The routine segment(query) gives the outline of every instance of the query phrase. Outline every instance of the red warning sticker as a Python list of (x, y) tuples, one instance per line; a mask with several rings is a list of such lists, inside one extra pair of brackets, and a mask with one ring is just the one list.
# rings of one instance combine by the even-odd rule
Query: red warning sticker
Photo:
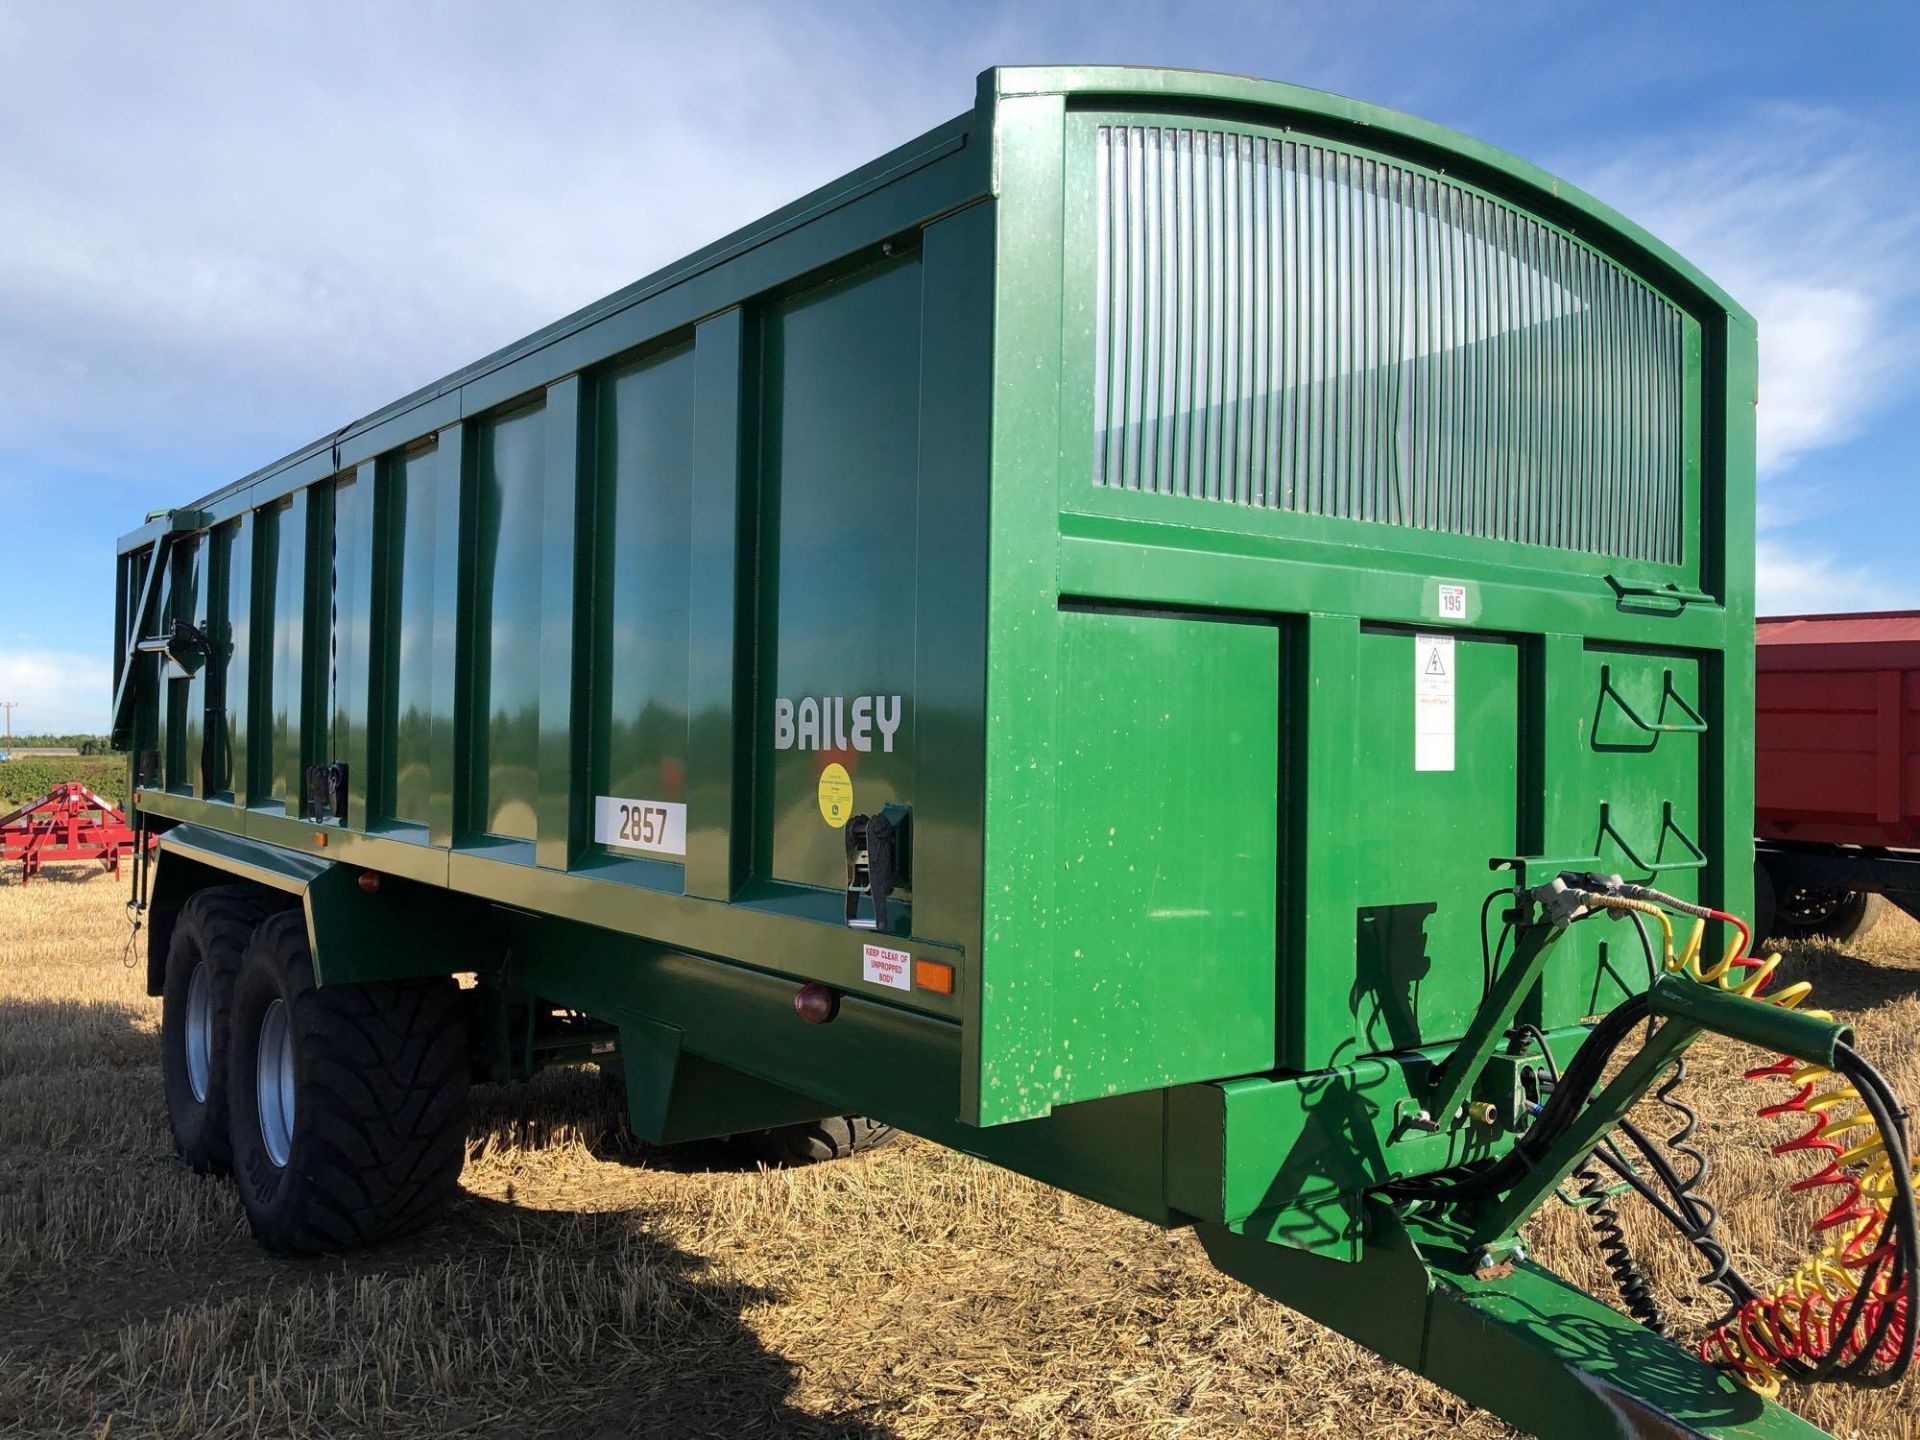
[(912, 989), (912, 958), (911, 953), (866, 943), (863, 947), (863, 979), (903, 991)]

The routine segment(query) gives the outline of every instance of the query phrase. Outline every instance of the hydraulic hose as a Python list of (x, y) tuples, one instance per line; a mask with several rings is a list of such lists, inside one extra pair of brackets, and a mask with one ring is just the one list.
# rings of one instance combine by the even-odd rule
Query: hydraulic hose
[[(1664, 1338), (1671, 1333), (1647, 1279), (1633, 1255), (1622, 1225), (1593, 1162), (1601, 1160), (1634, 1185), (1655, 1205), (1667, 1210), (1665, 1202), (1640, 1183), (1632, 1171), (1598, 1148), (1572, 1174), (1580, 1184), (1579, 1197), (1588, 1203), (1588, 1216), (1596, 1232), (1602, 1256), (1629, 1315)], [(1561, 1077), (1545, 1033), (1529, 1022), (1520, 1028), (1538, 1049), (1549, 1081), (1557, 1087)], [(1637, 915), (1633, 917), (1649, 964), (1650, 977), (1654, 972), (1653, 951), (1644, 927)], [(1666, 1170), (1677, 1191), (1679, 1178)], [(1673, 1221), (1681, 1223), (1679, 1212), (1672, 1212)]]
[(1594, 1026), (1554, 1087), (1535, 1122), (1498, 1161), (1454, 1179), (1423, 1177), (1386, 1186), (1386, 1194), (1395, 1199), (1453, 1203), (1484, 1198), (1512, 1187), (1527, 1174), (1538, 1157), (1566, 1132), (1603, 1077), (1608, 1061), (1637, 1024), (1651, 1015), (1646, 996), (1638, 995), (1624, 1001)]
[[(1834, 1379), (1865, 1386), (1891, 1385), (1910, 1369), (1920, 1331), (1912, 1314), (1914, 1276), (1920, 1269), (1920, 1214), (1916, 1214), (1912, 1165), (1903, 1112), (1884, 1078), (1851, 1046), (1841, 1043), (1830, 1068), (1788, 1057), (1748, 1072), (1748, 1079), (1786, 1078), (1796, 1089), (1788, 1099), (1760, 1108), (1763, 1119), (1800, 1113), (1809, 1119), (1804, 1131), (1774, 1147), (1775, 1155), (1802, 1153), (1824, 1158), (1815, 1173), (1791, 1184), (1790, 1194), (1829, 1189), (1839, 1193), (1814, 1227), (1823, 1247), (1769, 1294), (1759, 1294), (1733, 1271), (1716, 1239), (1710, 1248), (1687, 1226), (1679, 1226), (1713, 1266), (1703, 1283), (1716, 1285), (1737, 1302), (1735, 1311), (1713, 1327), (1700, 1347), (1703, 1357), (1733, 1368), (1754, 1389), (1773, 1394), (1785, 1378), (1805, 1383)], [(1750, 930), (1738, 917), (1642, 887), (1623, 885), (1614, 892), (1581, 896), (1594, 909), (1643, 911), (1649, 906), (1668, 908), (1696, 919), (1689, 941), (1676, 956), (1668, 924), (1665, 967), (1702, 983), (1783, 1008), (1799, 1008), (1813, 989), (1804, 981), (1767, 993), (1781, 958), (1749, 956)], [(1726, 922), (1736, 933), (1718, 964), (1704, 968), (1699, 958), (1706, 920)], [(1675, 1193), (1682, 1205), (1659, 1207), (1671, 1222), (1682, 1212), (1695, 1219), (1697, 1174)], [(1652, 1158), (1637, 1131), (1623, 1125), (1638, 1146)]]
[[(1788, 1379), (1803, 1383), (1840, 1379), (1860, 1386), (1890, 1386), (1909, 1371), (1920, 1339), (1920, 1317), (1913, 1316), (1915, 1275), (1920, 1273), (1920, 1221), (1905, 1113), (1884, 1078), (1851, 1045), (1839, 1043), (1830, 1066), (1787, 1057), (1747, 1072), (1751, 1080), (1784, 1079), (1794, 1088), (1789, 1098), (1760, 1107), (1762, 1118), (1805, 1115), (1805, 1128), (1773, 1148), (1776, 1155), (1812, 1155), (1819, 1168), (1790, 1186), (1790, 1193), (1829, 1192), (1829, 1206), (1814, 1225), (1822, 1248), (1771, 1291), (1760, 1292), (1733, 1266), (1717, 1232), (1718, 1211), (1700, 1190), (1710, 1172), (1705, 1154), (1693, 1142), (1698, 1116), (1677, 1094), (1686, 1070), (1679, 1062), (1653, 1095), (1680, 1123), (1663, 1145), (1628, 1120), (1616, 1128), (1644, 1157), (1651, 1180), (1603, 1144), (1575, 1172), (1599, 1235), (1600, 1249), (1630, 1314), (1664, 1335), (1665, 1326), (1594, 1166), (1597, 1162), (1617, 1174), (1698, 1250), (1709, 1266), (1699, 1283), (1724, 1292), (1732, 1306), (1699, 1345), (1702, 1357), (1732, 1370), (1751, 1387), (1771, 1396)], [(1644, 887), (1616, 884), (1568, 897), (1587, 911), (1628, 915), (1638, 929), (1653, 975), (1661, 969), (1760, 1003), (1798, 1010), (1813, 990), (1804, 980), (1769, 992), (1781, 958), (1750, 956), (1751, 932), (1737, 917)], [(1561, 1076), (1537, 1027), (1521, 1027), (1541, 1047), (1552, 1088), (1531, 1127), (1500, 1160), (1448, 1176), (1406, 1181), (1387, 1188), (1395, 1200), (1449, 1204), (1481, 1200), (1511, 1188), (1572, 1125), (1635, 1024), (1655, 1025), (1644, 995), (1630, 998), (1595, 1025)], [(1717, 964), (1702, 963), (1702, 942), (1708, 921), (1724, 922), (1735, 933)], [(1692, 917), (1695, 925), (1678, 949), (1668, 911)], [(1644, 916), (1660, 924), (1662, 943), (1657, 967)]]

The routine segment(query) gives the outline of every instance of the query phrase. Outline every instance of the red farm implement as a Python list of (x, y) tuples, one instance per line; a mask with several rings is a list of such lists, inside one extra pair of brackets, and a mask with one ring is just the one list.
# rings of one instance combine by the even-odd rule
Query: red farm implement
[(45, 796), (0, 817), (0, 864), (18, 860), (22, 865), (22, 883), (28, 883), (44, 863), (97, 860), (118, 877), (122, 857), (132, 854), (138, 841), (123, 812), (81, 782), (62, 782), (54, 785)]

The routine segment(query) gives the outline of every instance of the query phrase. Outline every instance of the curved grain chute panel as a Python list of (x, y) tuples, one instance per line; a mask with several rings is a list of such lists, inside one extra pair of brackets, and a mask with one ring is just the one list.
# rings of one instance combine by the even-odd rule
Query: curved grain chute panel
[[(998, 72), (999, 278), (983, 956), (976, 1090), (982, 1120), (1017, 1119), (1084, 1097), (1276, 1069), (1307, 1071), (1461, 1040), (1502, 961), (1483, 904), (1502, 883), (1494, 863), (1529, 856), (1574, 859), (1739, 908), (1747, 892), (1746, 768), (1725, 761), (1750, 724), (1751, 328), (1699, 273), (1618, 215), (1521, 161), (1421, 121), (1314, 92), (1227, 77), (1098, 69)], [(1569, 1025), (1648, 983), (1638, 948), (1584, 932), (1522, 1005), (1524, 1019)], [(1194, 668), (1230, 627), (1263, 626), (1271, 645), (1206, 682)], [(1171, 904), (1156, 883), (1197, 852), (1213, 858)], [(1250, 742), (1263, 763), (1237, 756), (1214, 791), (1195, 766)], [(1140, 630), (1093, 674), (1100, 631)], [(1015, 382), (1037, 372), (1058, 377), (1050, 392)]]

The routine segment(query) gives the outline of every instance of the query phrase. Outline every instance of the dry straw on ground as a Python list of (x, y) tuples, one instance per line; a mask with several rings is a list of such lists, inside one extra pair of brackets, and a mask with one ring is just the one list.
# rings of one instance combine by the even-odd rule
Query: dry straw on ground
[[(550, 1073), (533, 1087), (478, 1093), (463, 1202), (422, 1240), (341, 1261), (274, 1262), (252, 1247), (229, 1185), (192, 1176), (174, 1162), (159, 1099), (156, 1006), (122, 958), (126, 935), (118, 886), (75, 869), (34, 884), (0, 883), (0, 1433), (182, 1436), (508, 1434), (857, 1437), (1501, 1437), (1509, 1429), (1210, 1270), (1195, 1243), (919, 1142), (803, 1172), (743, 1172), (718, 1151), (656, 1152), (622, 1142), (607, 1089), (591, 1071)], [(1780, 1203), (1791, 1168), (1763, 1154), (1774, 1124), (1752, 1118), (1758, 1088), (1736, 1078), (1748, 1055), (1716, 1042), (1699, 1054), (1692, 1084), (1739, 1262), (1777, 1275), (1804, 1246), (1806, 1207)], [(1906, 1094), (1920, 1096), (1920, 928), (1900, 919), (1853, 955), (1809, 947), (1794, 962), (1860, 1022), (1864, 1047)], [(1796, 1407), (1844, 1437), (1919, 1437), (1911, 1382), (1892, 1392), (1792, 1395)], [(1713, 1308), (1690, 1294), (1695, 1262), (1628, 1200), (1621, 1203), (1665, 1303), (1692, 1328)], [(1584, 1219), (1554, 1206), (1534, 1227), (1537, 1252), (1589, 1287), (1605, 1288)]]

